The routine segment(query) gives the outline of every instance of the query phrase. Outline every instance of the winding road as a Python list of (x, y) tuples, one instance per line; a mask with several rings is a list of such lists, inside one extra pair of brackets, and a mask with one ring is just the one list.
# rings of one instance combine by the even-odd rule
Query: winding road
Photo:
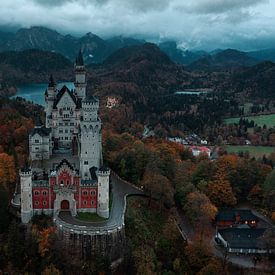
[(124, 226), (124, 217), (126, 209), (127, 199), (126, 201), (127, 196), (138, 195), (144, 196), (145, 195), (143, 191), (137, 187), (121, 179), (116, 175), (112, 172), (110, 179), (113, 196), (112, 207), (110, 212), (110, 216), (108, 220), (100, 222), (91, 222), (83, 221), (79, 220), (72, 216), (70, 212), (60, 212), (59, 216), (55, 221), (58, 225), (70, 229), (80, 231), (93, 231), (96, 233), (105, 232), (109, 230), (114, 230), (120, 228)]

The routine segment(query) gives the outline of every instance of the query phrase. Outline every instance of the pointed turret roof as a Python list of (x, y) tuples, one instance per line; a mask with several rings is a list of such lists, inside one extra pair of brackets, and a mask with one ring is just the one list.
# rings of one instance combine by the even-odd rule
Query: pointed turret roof
[(21, 172), (30, 172), (31, 171), (28, 161), (26, 160), (23, 167), (21, 168)]
[(75, 62), (76, 64), (76, 66), (84, 66), (84, 62), (82, 52), (80, 49), (79, 52)]
[(55, 87), (55, 82), (52, 74), (51, 73), (49, 80), (48, 87)]
[(35, 127), (38, 128), (42, 127), (43, 126), (42, 121), (38, 113), (35, 118)]

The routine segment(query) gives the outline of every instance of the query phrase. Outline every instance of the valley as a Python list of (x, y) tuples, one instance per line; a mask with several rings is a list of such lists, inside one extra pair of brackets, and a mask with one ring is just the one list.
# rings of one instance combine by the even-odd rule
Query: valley
[[(5, 51), (0, 54), (1, 91), (0, 96), (0, 190), (0, 241), (5, 247), (0, 246), (0, 272), (36, 272), (46, 274), (99, 274), (113, 273), (123, 274), (238, 274), (244, 270), (253, 272), (253, 255), (245, 256), (241, 250), (237, 260), (232, 256), (224, 258), (227, 250), (217, 242), (216, 217), (225, 208), (238, 212), (241, 204), (249, 205), (249, 210), (255, 209), (268, 220), (275, 222), (274, 209), (275, 124), (274, 64), (235, 50), (219, 51), (211, 54), (203, 52), (189, 52), (189, 66), (183, 65), (187, 58), (174, 62), (181, 54), (178, 48), (176, 54), (168, 48), (176, 45), (147, 43), (133, 39), (102, 39), (90, 33), (79, 39), (40, 28), (23, 29), (15, 35), (7, 36), (2, 43), (3, 51), (8, 44), (11, 51)], [(29, 232), (16, 217), (18, 210), (10, 209), (9, 202), (16, 192), (20, 192), (18, 170), (29, 165), (29, 133), (41, 131), (44, 136), (49, 132), (42, 127), (65, 112), (64, 121), (54, 122), (52, 128), (61, 126), (55, 133), (61, 136), (71, 133), (65, 126), (72, 126), (74, 131), (85, 132), (85, 124), (102, 122), (103, 128), (96, 133), (102, 140), (102, 156), (105, 166), (101, 173), (111, 170), (110, 194), (110, 220), (87, 212), (78, 215), (80, 221), (72, 217), (69, 207), (73, 202), (68, 193), (90, 197), (88, 193), (64, 188), (64, 180), (58, 194), (67, 198), (63, 206), (65, 211), (54, 221), (44, 213), (33, 216), (28, 225)], [(67, 119), (73, 111), (67, 106), (55, 107), (52, 116), (44, 102), (45, 89), (50, 100), (56, 96), (55, 82), (59, 91), (58, 101), (65, 94), (72, 105), (81, 103), (87, 112), (99, 109), (99, 118), (87, 120), (76, 107), (79, 128), (69, 124)], [(93, 257), (96, 245), (105, 243), (111, 251), (116, 240), (122, 248), (119, 252), (124, 252), (122, 264), (113, 263), (106, 255)], [(269, 272), (273, 268), (271, 255), (264, 253), (260, 257), (258, 270), (263, 267)], [(261, 247), (266, 251), (275, 239), (268, 231), (263, 237)], [(67, 162), (69, 149), (58, 151), (64, 158), (58, 168), (73, 169)], [(232, 228), (252, 230), (246, 222), (241, 223), (237, 214)], [(48, 177), (43, 170), (41, 184), (58, 173), (51, 171)], [(113, 229), (114, 224), (119, 227), (115, 234), (107, 231), (103, 238), (101, 230)], [(77, 101), (87, 83), (87, 98)], [(73, 65), (74, 53), (79, 48), (83, 49), (84, 59), (81, 51)], [(86, 156), (91, 148), (95, 148), (94, 143), (89, 145), (82, 155)], [(84, 201), (94, 207), (97, 202), (94, 198)], [(92, 231), (101, 237), (87, 238)], [(126, 199), (126, 193), (141, 197)], [(25, 36), (31, 32), (33, 44)], [(75, 68), (77, 82), (72, 83)], [(42, 158), (41, 163), (46, 166), (47, 160)], [(26, 49), (32, 46), (39, 48), (34, 50)], [(79, 178), (75, 169), (73, 177)], [(92, 131), (99, 128), (87, 127)], [(88, 65), (84, 68), (84, 60)]]

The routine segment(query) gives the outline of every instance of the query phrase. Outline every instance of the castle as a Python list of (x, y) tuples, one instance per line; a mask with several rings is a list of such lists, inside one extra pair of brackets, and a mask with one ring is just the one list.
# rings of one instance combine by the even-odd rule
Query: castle
[(86, 95), (86, 73), (82, 55), (80, 51), (75, 63), (75, 89), (71, 90), (64, 85), (59, 91), (51, 75), (45, 95), (45, 111), (46, 115), (45, 126), (38, 122), (29, 136), (29, 150), (31, 165), (23, 168), (20, 172), (21, 196), (21, 219), (23, 223), (28, 223), (34, 214), (44, 213), (56, 217), (60, 211), (70, 211), (73, 217), (79, 212), (86, 212), (97, 213), (100, 217), (109, 218), (109, 182), (110, 170), (103, 166), (102, 151), (101, 121), (98, 115), (99, 103), (98, 98)]

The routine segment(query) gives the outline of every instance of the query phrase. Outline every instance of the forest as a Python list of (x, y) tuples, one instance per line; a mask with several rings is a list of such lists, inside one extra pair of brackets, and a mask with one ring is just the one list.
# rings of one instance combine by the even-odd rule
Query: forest
[[(275, 155), (271, 154), (268, 158), (258, 160), (250, 158), (246, 155), (229, 155), (224, 152), (216, 161), (210, 161), (206, 155), (195, 158), (189, 149), (179, 144), (171, 142), (159, 137), (141, 139), (139, 134), (142, 129), (136, 124), (136, 133), (118, 133), (104, 127), (103, 136), (104, 159), (109, 166), (124, 179), (129, 181), (144, 189), (150, 196), (146, 199), (129, 199), (129, 205), (126, 217), (126, 230), (129, 256), (120, 270), (124, 272), (130, 271), (139, 274), (153, 274), (159, 272), (173, 274), (183, 273), (194, 274), (211, 274), (208, 272), (229, 272), (233, 267), (214, 257), (208, 242), (213, 230), (211, 223), (220, 207), (232, 207), (243, 202), (247, 202), (260, 211), (274, 220), (275, 216), (274, 208), (275, 196), (274, 190), (275, 174), (271, 167), (275, 161)], [(69, 258), (69, 254), (60, 250), (59, 242), (54, 233), (54, 228), (50, 220), (43, 216), (34, 218), (31, 227), (31, 238), (26, 238), (25, 229), (20, 226), (17, 219), (13, 216), (10, 206), (10, 202), (17, 180), (17, 171), (24, 163), (27, 157), (27, 139), (29, 130), (33, 127), (35, 117), (41, 114), (41, 107), (30, 104), (23, 100), (15, 100), (1, 99), (0, 156), (0, 183), (1, 189), (0, 219), (1, 229), (0, 269), (7, 272), (14, 270), (32, 272), (39, 270), (43, 274), (61, 274), (70, 270), (77, 270), (81, 266), (81, 273), (86, 274), (102, 272), (110, 273), (110, 263), (104, 258), (82, 262), (74, 261), (61, 261), (59, 257)], [(194, 231), (194, 241), (187, 245), (180, 235), (175, 222), (173, 212), (175, 208), (183, 211)]]

